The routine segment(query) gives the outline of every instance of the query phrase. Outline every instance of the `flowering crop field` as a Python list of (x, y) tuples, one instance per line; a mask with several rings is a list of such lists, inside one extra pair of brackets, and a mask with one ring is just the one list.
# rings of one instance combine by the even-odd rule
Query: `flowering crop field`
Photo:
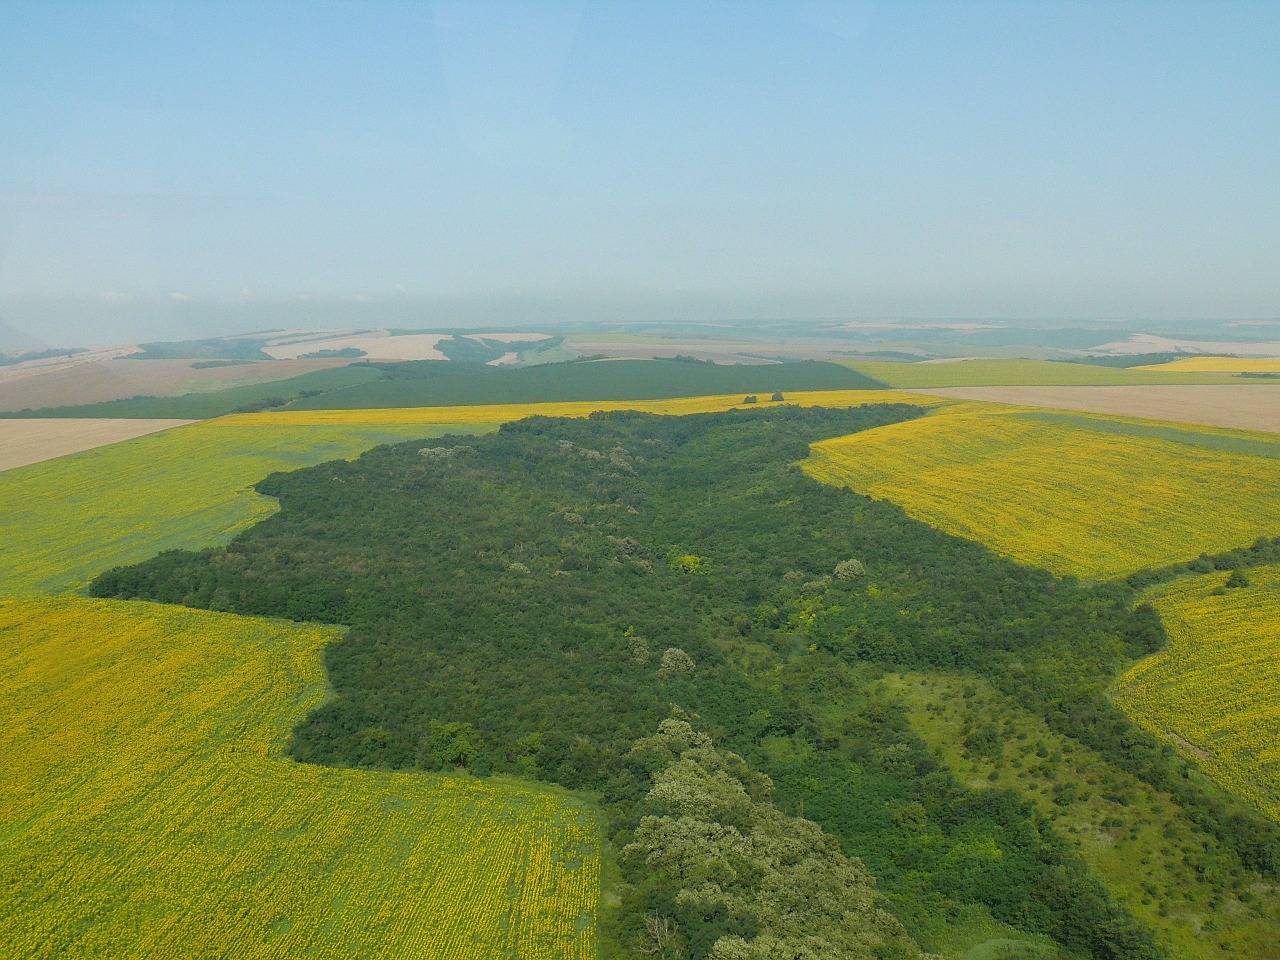
[(1171, 640), (1167, 648), (1136, 665), (1117, 682), (1115, 698), (1135, 720), (1194, 755), (1213, 779), (1273, 817), (1280, 818), (1280, 639), (1280, 564), (1246, 570), (1251, 587), (1224, 589), (1227, 574), (1221, 572), (1183, 579), (1156, 589), (1149, 596), (1160, 613)]
[(1180, 373), (1238, 373), (1243, 372), (1280, 373), (1280, 358), (1214, 357), (1188, 357), (1165, 363), (1134, 368), (1139, 370)]
[(594, 958), (594, 916), (599, 885), (599, 839), (595, 811), (566, 793), (526, 785), (415, 773), (389, 773), (298, 765), (280, 754), (290, 728), (322, 698), (326, 684), (318, 652), (337, 630), (141, 603), (63, 598), (0, 602), (0, 748), (9, 759), (0, 800), (0, 875), (4, 880), (4, 909), (0, 911), (0, 953), (26, 957), (207, 957)]
[(1104, 579), (1249, 544), (1262, 535), (1280, 535), (1280, 437), (1173, 425), (1143, 428), (1119, 418), (1061, 417), (1010, 406), (959, 402), (918, 419), (816, 444), (804, 467), (814, 478), (895, 502), (912, 515), (946, 531), (978, 541), (1021, 562), (1089, 579)]

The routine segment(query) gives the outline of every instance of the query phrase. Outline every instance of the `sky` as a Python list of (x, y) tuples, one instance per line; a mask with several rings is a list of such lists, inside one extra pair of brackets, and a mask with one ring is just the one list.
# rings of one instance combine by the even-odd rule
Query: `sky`
[(435, 323), (483, 323), (493, 317), (669, 319), (824, 317), (1280, 317), (1280, 3), (1210, 3), (642, 2), (638, 3), (338, 2), (96, 3), (0, 1), (0, 323), (41, 340), (88, 333), (106, 315), (124, 328), (162, 324), (176, 304), (200, 304), (204, 324), (270, 303), (385, 304)]

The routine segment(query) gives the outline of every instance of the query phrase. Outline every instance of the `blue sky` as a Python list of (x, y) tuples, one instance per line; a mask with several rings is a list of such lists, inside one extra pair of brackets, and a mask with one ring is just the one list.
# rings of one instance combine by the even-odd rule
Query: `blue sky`
[(447, 3), (6, 3), (0, 4), (0, 306), (54, 298), (126, 301), (410, 300), (450, 305), (457, 317), (495, 302), (561, 305), (566, 312), (708, 319), (724, 316), (1280, 316), (1280, 4), (1272, 3)]

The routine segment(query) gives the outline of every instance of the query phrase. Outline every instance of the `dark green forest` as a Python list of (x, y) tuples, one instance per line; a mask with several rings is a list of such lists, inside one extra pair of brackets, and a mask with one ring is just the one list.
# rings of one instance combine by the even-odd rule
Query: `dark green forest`
[[(795, 467), (812, 442), (918, 416), (924, 411), (902, 404), (838, 410), (776, 406), (683, 418), (617, 412), (580, 419), (527, 418), (482, 437), (449, 437), (379, 448), (359, 458), (268, 477), (257, 489), (280, 500), (282, 510), (221, 549), (173, 552), (100, 576), (91, 593), (350, 626), (325, 661), (337, 695), (295, 731), (290, 750), (301, 761), (335, 765), (513, 774), (558, 783), (598, 797), (618, 874), (618, 907), (605, 919), (611, 956), (653, 956), (657, 938), (690, 956), (910, 957), (937, 927), (982, 914), (1056, 941), (1069, 955), (1110, 960), (1162, 957), (1153, 939), (1028, 804), (1014, 794), (960, 784), (913, 733), (899, 704), (878, 693), (877, 680), (887, 669), (962, 671), (983, 677), (1117, 765), (1174, 794), (1235, 870), (1277, 875), (1278, 829), (1190, 773), (1177, 754), (1130, 723), (1104, 696), (1113, 671), (1165, 642), (1155, 611), (1135, 603), (1138, 582), (1089, 585), (1023, 567), (909, 518), (897, 506), (817, 483)], [(868, 937), (810, 922), (823, 947), (765, 904), (787, 880), (776, 868), (779, 836), (806, 836), (803, 858), (830, 883), (858, 890)], [(676, 817), (667, 799), (675, 782), (698, 802)], [(701, 845), (711, 836), (738, 838), (714, 857)], [(721, 863), (714, 877), (689, 865)]]
[[(573, 361), (520, 368), (490, 367), (478, 362), (455, 362), (486, 358), (481, 345), (455, 337), (465, 348), (452, 362), (414, 361), (369, 365), (380, 372), (380, 377), (317, 397), (300, 399), (291, 409), (343, 409), (589, 400), (595, 401), (657, 399), (701, 395), (762, 393), (768, 395), (778, 391), (849, 389), (874, 389), (884, 387), (880, 382), (838, 364), (810, 360), (765, 364), (717, 364), (689, 359), (615, 360), (604, 362)], [(442, 342), (441, 350), (457, 349)]]

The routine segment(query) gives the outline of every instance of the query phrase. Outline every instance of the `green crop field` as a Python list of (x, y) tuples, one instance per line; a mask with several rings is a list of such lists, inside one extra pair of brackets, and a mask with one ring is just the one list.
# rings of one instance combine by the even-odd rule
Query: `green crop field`
[(1207, 428), (1132, 425), (1116, 418), (1062, 417), (1001, 405), (965, 403), (938, 408), (927, 417), (817, 444), (803, 467), (814, 477), (897, 503), (913, 515), (949, 532), (982, 542), (1021, 562), (1080, 577), (1104, 579), (1249, 544), (1260, 536), (1280, 535), (1280, 463), (1275, 458), (1280, 438)]
[(725, 365), (677, 360), (611, 360), (591, 362), (573, 362), (504, 369), (475, 364), (445, 364), (427, 361), (386, 366), (384, 377), (313, 397), (300, 399), (290, 409), (349, 409), (577, 401), (629, 401), (737, 393), (762, 395), (766, 400), (775, 392), (878, 389), (882, 383), (838, 364), (809, 361), (756, 365)]
[(893, 388), (935, 388), (957, 386), (1003, 386), (1138, 385), (1223, 383), (1223, 377), (1196, 372), (1170, 372), (1121, 368), (1080, 363), (1018, 359), (976, 359), (939, 362), (846, 361), (850, 368)]
[(322, 698), (326, 684), (319, 653), (337, 630), (147, 604), (68, 599), (0, 602), (0, 750), (24, 760), (9, 769), (0, 803), (0, 876), (5, 877), (0, 939), (10, 957), (257, 957), (592, 958), (600, 860), (596, 815), (584, 802), (550, 789), (448, 776), (333, 769), (295, 763), (280, 756), (289, 731)]

